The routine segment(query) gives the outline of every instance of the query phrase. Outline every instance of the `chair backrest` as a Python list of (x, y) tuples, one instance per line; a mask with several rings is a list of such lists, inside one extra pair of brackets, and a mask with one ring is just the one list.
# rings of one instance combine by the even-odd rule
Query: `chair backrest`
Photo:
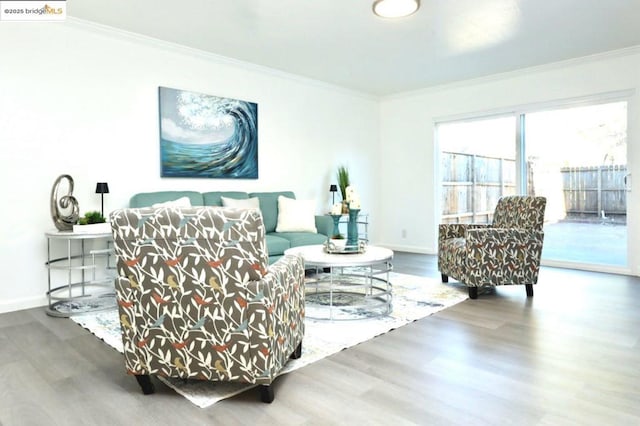
[(118, 270), (121, 276), (133, 276), (140, 280), (166, 281), (171, 275), (181, 285), (194, 286), (198, 282), (207, 283), (212, 276), (220, 283), (232, 281), (239, 284), (261, 279), (266, 272), (268, 265), (268, 254), (266, 246), (264, 226), (260, 212), (256, 210), (240, 210), (217, 207), (121, 209), (113, 211), (110, 216), (114, 240), (114, 246), (118, 261)]
[(495, 209), (492, 226), (498, 228), (513, 228), (542, 230), (544, 222), (544, 215), (546, 204), (546, 198), (537, 196), (506, 196), (500, 198)]

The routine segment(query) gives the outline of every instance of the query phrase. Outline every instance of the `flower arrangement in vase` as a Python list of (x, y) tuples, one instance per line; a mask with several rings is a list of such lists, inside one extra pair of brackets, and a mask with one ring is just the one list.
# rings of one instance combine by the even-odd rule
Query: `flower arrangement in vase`
[(348, 212), (347, 189), (350, 185), (350, 181), (349, 172), (346, 166), (339, 166), (337, 172), (338, 186), (340, 190), (342, 198), (342, 214), (347, 214)]
[(346, 199), (348, 206), (349, 220), (347, 230), (347, 241), (346, 243), (347, 247), (351, 247), (358, 251), (359, 247), (359, 244), (357, 219), (361, 206), (360, 198), (357, 192), (353, 186), (348, 186), (346, 189)]

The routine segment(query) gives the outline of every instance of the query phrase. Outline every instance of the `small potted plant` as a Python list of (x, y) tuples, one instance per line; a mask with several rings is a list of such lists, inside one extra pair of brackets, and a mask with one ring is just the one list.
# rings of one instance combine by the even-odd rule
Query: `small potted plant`
[(90, 211), (85, 213), (85, 215), (79, 219), (77, 224), (73, 226), (73, 231), (77, 233), (107, 233), (111, 232), (110, 224), (106, 222), (106, 218), (98, 211)]

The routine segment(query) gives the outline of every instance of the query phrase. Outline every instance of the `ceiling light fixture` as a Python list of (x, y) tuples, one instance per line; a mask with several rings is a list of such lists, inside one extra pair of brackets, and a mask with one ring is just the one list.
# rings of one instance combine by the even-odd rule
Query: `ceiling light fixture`
[(376, 0), (373, 4), (373, 12), (378, 16), (385, 18), (399, 18), (411, 15), (417, 11), (419, 7), (419, 0)]

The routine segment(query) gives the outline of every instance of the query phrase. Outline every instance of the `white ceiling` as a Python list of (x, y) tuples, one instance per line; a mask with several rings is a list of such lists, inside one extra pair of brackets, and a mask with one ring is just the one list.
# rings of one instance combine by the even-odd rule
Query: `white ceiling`
[(609, 51), (640, 45), (640, 0), (422, 0), (420, 10), (410, 17), (397, 20), (387, 20), (376, 17), (371, 10), (372, 0), (68, 0), (67, 13), (72, 17), (171, 42), (223, 56), (319, 80), (374, 95), (386, 95)]

